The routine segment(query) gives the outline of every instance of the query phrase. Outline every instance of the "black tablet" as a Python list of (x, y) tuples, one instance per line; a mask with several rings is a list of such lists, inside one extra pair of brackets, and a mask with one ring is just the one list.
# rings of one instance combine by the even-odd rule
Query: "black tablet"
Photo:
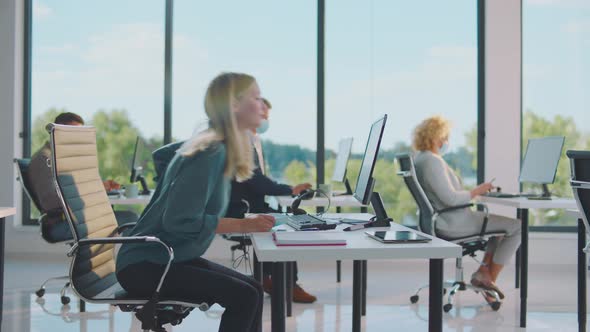
[(426, 237), (418, 234), (418, 233), (410, 231), (366, 231), (365, 234), (378, 241), (384, 243), (423, 243), (431, 241), (431, 238)]

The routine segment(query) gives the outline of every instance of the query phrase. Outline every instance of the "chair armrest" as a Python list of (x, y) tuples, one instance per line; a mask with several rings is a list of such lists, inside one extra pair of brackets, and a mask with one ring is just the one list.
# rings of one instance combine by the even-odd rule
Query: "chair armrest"
[(117, 229), (117, 231), (120, 235), (121, 234), (126, 230), (133, 227), (138, 223), (134, 222), (129, 222), (131, 223), (126, 223), (118, 226)]
[(590, 189), (590, 182), (581, 181), (575, 180), (570, 180), (570, 184), (572, 188), (579, 189)]
[(442, 209), (438, 211), (436, 211), (439, 215), (444, 213), (461, 209), (471, 207), (475, 205), (475, 203), (466, 203), (468, 204), (457, 205), (459, 206), (454, 206)]
[(449, 207), (435, 212), (432, 217), (432, 228), (434, 231), (435, 227), (436, 219), (442, 214), (448, 212), (457, 210), (470, 207), (477, 206), (482, 208), (484, 213), (484, 218), (481, 230), (479, 235), (482, 239), (485, 234), (487, 227), (489, 214), (489, 210), (486, 204), (479, 202), (469, 203), (456, 206)]
[(67, 254), (68, 258), (75, 255), (80, 247), (98, 244), (131, 243), (157, 243), (164, 247), (167, 251), (169, 256), (169, 260), (164, 270), (152, 299), (157, 299), (164, 280), (169, 270), (171, 264), (174, 258), (174, 254), (173, 249), (158, 238), (154, 236), (132, 236), (128, 237), (117, 237), (101, 238), (83, 239), (76, 242), (72, 247)]

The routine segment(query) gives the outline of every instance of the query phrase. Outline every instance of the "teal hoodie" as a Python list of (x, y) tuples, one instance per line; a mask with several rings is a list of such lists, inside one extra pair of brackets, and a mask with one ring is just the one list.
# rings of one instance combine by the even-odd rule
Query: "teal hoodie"
[[(225, 213), (229, 198), (230, 182), (224, 175), (226, 156), (226, 151), (224, 143), (216, 143), (205, 150), (199, 152), (192, 156), (184, 157), (177, 153), (170, 163), (153, 196), (136, 225), (131, 232), (131, 236), (155, 236), (174, 249), (174, 262), (181, 262), (197, 258), (204, 254), (214, 237), (219, 220)], [(118, 272), (125, 267), (132, 264), (142, 262), (150, 262), (158, 264), (165, 264), (169, 261), (167, 251), (160, 245), (156, 244), (135, 243), (122, 245), (117, 257), (116, 266)]]

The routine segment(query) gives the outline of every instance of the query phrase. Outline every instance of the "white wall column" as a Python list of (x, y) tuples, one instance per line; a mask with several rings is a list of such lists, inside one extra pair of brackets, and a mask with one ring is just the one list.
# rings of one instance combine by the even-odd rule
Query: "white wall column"
[[(486, 32), (485, 77), (486, 108), (485, 123), (485, 180), (488, 181), (495, 177), (494, 184), (501, 187), (504, 192), (518, 192), (519, 188), (521, 125), (521, 100), (522, 96), (521, 63), (522, 54), (521, 41), (521, 0), (487, 0), (486, 5), (486, 17), (485, 28)], [(512, 217), (515, 216), (514, 209), (490, 206), (492, 212)]]

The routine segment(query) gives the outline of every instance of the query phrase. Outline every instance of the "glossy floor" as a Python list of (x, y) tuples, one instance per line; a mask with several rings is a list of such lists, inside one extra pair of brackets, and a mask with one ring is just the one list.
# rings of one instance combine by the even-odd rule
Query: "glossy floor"
[[(528, 328), (518, 329), (519, 293), (514, 287), (514, 269), (507, 266), (498, 283), (507, 296), (500, 310), (496, 313), (482, 302), (482, 297), (473, 293), (460, 293), (454, 310), (444, 315), (444, 331), (577, 331), (576, 300), (576, 271), (573, 265), (552, 266), (544, 265), (530, 265)], [(47, 277), (62, 274), (67, 270), (65, 262), (18, 259), (6, 261), (3, 331), (16, 331), (20, 332), (41, 331), (140, 331), (139, 324), (131, 315), (104, 305), (87, 304), (87, 313), (79, 313), (75, 297), (69, 307), (62, 307), (59, 298), (59, 286), (50, 287), (43, 301), (38, 301), (34, 291), (40, 282)], [(367, 316), (362, 321), (364, 331), (427, 331), (427, 291), (422, 291), (419, 304), (411, 305), (408, 299), (416, 287), (426, 282), (429, 276), (426, 261), (369, 261)], [(294, 304), (292, 317), (287, 319), (287, 331), (351, 331), (352, 267), (350, 262), (343, 262), (343, 280), (339, 284), (335, 282), (335, 263), (300, 264), (300, 278), (304, 288), (318, 297), (318, 302), (310, 305)], [(205, 313), (194, 311), (180, 326), (168, 327), (168, 331), (216, 331), (223, 308), (215, 306)], [(264, 331), (270, 331), (270, 301), (267, 295), (264, 310)], [(454, 276), (453, 262), (449, 260), (445, 265), (445, 276), (450, 277)], [(466, 271), (473, 271), (476, 263), (466, 260)]]

